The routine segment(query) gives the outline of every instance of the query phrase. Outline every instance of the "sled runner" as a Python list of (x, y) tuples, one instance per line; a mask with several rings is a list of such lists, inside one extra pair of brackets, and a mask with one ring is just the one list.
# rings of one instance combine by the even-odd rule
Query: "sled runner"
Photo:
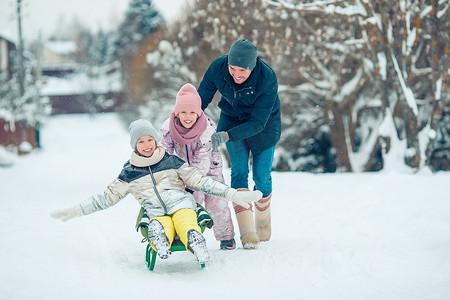
[[(143, 208), (141, 208), (138, 215), (136, 225), (136, 230), (141, 232), (142, 236), (144, 237), (141, 242), (143, 243), (147, 243), (146, 250), (146, 257), (147, 267), (152, 272), (156, 264), (157, 252), (150, 244), (148, 237), (148, 225), (150, 220), (148, 218), (145, 214)], [(206, 211), (204, 207), (197, 203), (197, 210), (196, 208), (197, 217), (197, 221), (202, 233), (203, 233), (206, 227), (211, 229), (214, 223), (212, 219)], [(171, 252), (183, 251), (187, 251), (186, 247), (181, 241), (177, 235), (176, 235), (174, 239), (170, 248)], [(200, 267), (204, 268), (206, 264), (202, 263)]]

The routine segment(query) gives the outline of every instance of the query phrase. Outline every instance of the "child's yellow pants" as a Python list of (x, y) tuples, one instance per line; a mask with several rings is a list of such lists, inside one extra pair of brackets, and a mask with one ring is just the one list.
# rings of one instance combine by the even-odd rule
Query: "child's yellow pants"
[[(181, 241), (187, 248), (188, 242), (188, 231), (193, 229), (201, 233), (201, 230), (197, 222), (197, 216), (194, 210), (190, 209), (181, 209), (169, 216), (162, 216), (154, 217), (150, 220), (154, 219), (158, 220), (162, 225), (164, 227), (165, 233), (169, 241), (169, 245), (171, 246), (176, 234), (178, 235)], [(151, 243), (153, 249), (155, 249), (154, 245)]]

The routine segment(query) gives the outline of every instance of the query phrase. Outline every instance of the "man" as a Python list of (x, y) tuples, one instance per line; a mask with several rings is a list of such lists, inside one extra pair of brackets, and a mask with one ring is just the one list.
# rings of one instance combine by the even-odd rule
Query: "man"
[(234, 207), (239, 226), (242, 244), (244, 248), (254, 248), (261, 241), (269, 241), (271, 234), (271, 223), (270, 208), (272, 192), (272, 182), (271, 171), (275, 147), (280, 138), (281, 128), (280, 100), (277, 93), (278, 87), (276, 74), (267, 64), (258, 57), (257, 47), (247, 39), (240, 39), (233, 42), (227, 55), (220, 57), (213, 61), (207, 70), (198, 89), (202, 102), (202, 110), (206, 109), (217, 91), (222, 95), (218, 105), (221, 111), (216, 133), (211, 136), (213, 149), (225, 141), (231, 163), (231, 187), (239, 189), (248, 189), (248, 182), (250, 151), (253, 158), (252, 171), (255, 190), (263, 192), (263, 198), (255, 204), (255, 222), (254, 224), (252, 207), (246, 209), (236, 204)]

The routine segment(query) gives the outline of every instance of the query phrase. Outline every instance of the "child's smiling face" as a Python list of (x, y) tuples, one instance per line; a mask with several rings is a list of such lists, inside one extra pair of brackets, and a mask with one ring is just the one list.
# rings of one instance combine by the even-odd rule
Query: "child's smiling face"
[(140, 137), (137, 142), (136, 145), (136, 149), (140, 155), (147, 157), (148, 157), (152, 156), (157, 146), (155, 140), (152, 136), (148, 135), (143, 135), (145, 136)]
[(193, 111), (181, 111), (177, 116), (179, 119), (182, 126), (188, 129), (193, 127), (197, 120), (198, 118), (198, 114)]

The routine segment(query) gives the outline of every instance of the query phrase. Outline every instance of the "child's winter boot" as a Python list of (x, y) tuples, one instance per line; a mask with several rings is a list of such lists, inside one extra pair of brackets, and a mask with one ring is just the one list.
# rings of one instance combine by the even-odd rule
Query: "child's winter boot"
[[(249, 208), (245, 208), (238, 205), (234, 205), (234, 208), (239, 227), (240, 233), (240, 237), (242, 244), (245, 249), (251, 249), (255, 248), (259, 244), (260, 240), (256, 232), (253, 217), (253, 213), (252, 206), (251, 203)], [(249, 189), (240, 188), (237, 190), (247, 190)]]
[(164, 228), (158, 220), (154, 219), (152, 220), (151, 220), (148, 226), (148, 237), (149, 239), (152, 243), (160, 258), (163, 259), (167, 259), (171, 254), (170, 246), (167, 239)]
[(270, 195), (261, 199), (255, 203), (255, 223), (256, 231), (259, 237), (260, 241), (268, 241), (271, 236), (271, 218), (270, 205), (271, 201), (272, 193)]
[(202, 234), (199, 232), (193, 229), (192, 229), (188, 231), (188, 249), (195, 255), (197, 259), (200, 264), (203, 264), (210, 260), (210, 256), (207, 247), (206, 241)]
[(223, 250), (234, 250), (236, 247), (236, 243), (234, 238), (233, 238), (229, 240), (224, 240), (220, 241), (220, 249)]

